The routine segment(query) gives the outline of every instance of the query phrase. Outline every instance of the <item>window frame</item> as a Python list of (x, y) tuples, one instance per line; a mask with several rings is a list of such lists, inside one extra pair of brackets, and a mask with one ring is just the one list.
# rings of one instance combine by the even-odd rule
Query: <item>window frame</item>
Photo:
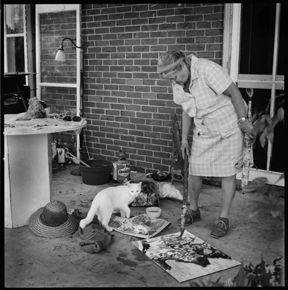
[[(80, 47), (82, 46), (81, 41), (81, 31), (82, 27), (81, 18), (82, 4), (51, 4), (53, 5), (45, 4), (36, 4), (35, 16), (36, 32), (35, 30), (36, 46), (36, 86), (37, 98), (41, 101), (41, 87), (57, 87), (76, 88), (76, 115), (81, 116), (82, 107), (81, 102), (81, 71), (83, 65), (85, 65), (81, 62), (82, 54), (81, 49), (76, 49), (76, 83), (55, 83), (41, 82), (41, 75), (40, 46), (40, 14), (45, 13), (58, 12), (76, 10), (76, 45)], [(76, 134), (76, 148), (77, 158), (80, 159), (80, 134)], [(55, 57), (57, 52), (55, 51)]]
[[(7, 46), (7, 39), (10, 38), (23, 37), (24, 49), (24, 72), (27, 73), (28, 71), (28, 62), (27, 43), (27, 38), (26, 29), (27, 25), (26, 20), (26, 5), (24, 4), (17, 4), (23, 6), (23, 32), (21, 33), (9, 34), (7, 33), (6, 20), (6, 7), (9, 5), (16, 5), (14, 4), (5, 4), (4, 7), (4, 53), (7, 57), (4, 57), (4, 73), (11, 73), (9, 72), (8, 71), (8, 61)], [(26, 83), (28, 83), (27, 81), (28, 79), (26, 75), (26, 77)]]
[[(273, 67), (272, 75), (257, 75), (239, 74), (239, 59), (241, 22), (241, 13), (242, 3), (225, 3), (224, 20), (223, 51), (222, 66), (239, 88), (258, 88), (271, 89), (271, 105), (270, 116), (272, 117), (274, 113), (274, 104), (275, 90), (280, 89), (284, 89), (284, 76), (276, 75), (275, 64)], [(269, 141), (268, 146), (267, 166), (266, 170), (251, 168), (250, 171), (249, 180), (252, 180), (257, 177), (265, 177), (268, 179), (268, 183), (284, 186), (284, 178), (279, 180), (280, 176), (284, 173), (269, 171), (270, 161), (269, 155), (272, 151), (272, 146)], [(277, 33), (279, 33), (280, 13), (281, 4), (276, 2), (275, 38), (274, 45), (278, 38)], [(276, 47), (274, 46), (273, 62), (277, 61), (277, 57), (279, 52), (277, 48), (277, 42)], [(241, 179), (241, 173), (237, 173), (237, 179)]]

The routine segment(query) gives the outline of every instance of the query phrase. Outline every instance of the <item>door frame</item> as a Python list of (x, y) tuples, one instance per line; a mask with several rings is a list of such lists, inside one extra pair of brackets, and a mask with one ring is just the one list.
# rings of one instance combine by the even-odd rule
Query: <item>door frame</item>
[[(53, 83), (41, 82), (40, 56), (40, 14), (44, 13), (59, 12), (75, 10), (76, 12), (76, 45), (82, 48), (81, 41), (81, 36), (82, 26), (81, 20), (82, 4), (55, 4), (51, 5), (47, 4), (36, 4), (35, 16), (36, 26), (36, 31), (35, 35), (36, 39), (36, 86), (37, 98), (41, 101), (41, 87), (63, 87), (76, 88), (76, 112), (77, 116), (81, 116), (81, 84), (81, 75), (80, 73), (82, 65), (84, 65), (81, 61), (81, 49), (76, 49), (76, 83), (65, 83), (67, 84), (59, 83)], [(76, 146), (77, 158), (80, 159), (80, 134), (76, 134)], [(56, 50), (55, 53), (56, 56)]]
[[(242, 3), (225, 3), (224, 18), (223, 52), (222, 66), (239, 88), (258, 88), (271, 89), (271, 105), (270, 116), (272, 117), (274, 113), (274, 107), (275, 89), (284, 89), (284, 76), (276, 76), (276, 67), (273, 65), (272, 75), (255, 75), (239, 74), (239, 57), (240, 43), (241, 21), (241, 13)], [(267, 170), (251, 168), (249, 178), (250, 181), (258, 177), (266, 177), (269, 184), (273, 184), (281, 186), (284, 186), (284, 179), (279, 177), (284, 173), (269, 170), (270, 163), (269, 160), (269, 154), (271, 154), (272, 146), (270, 142), (268, 144)], [(276, 2), (275, 38), (276, 44), (274, 51), (273, 57), (274, 65), (277, 61), (278, 50), (277, 43), (279, 33), (280, 13), (281, 4)], [(236, 177), (241, 180), (241, 173), (238, 173)]]

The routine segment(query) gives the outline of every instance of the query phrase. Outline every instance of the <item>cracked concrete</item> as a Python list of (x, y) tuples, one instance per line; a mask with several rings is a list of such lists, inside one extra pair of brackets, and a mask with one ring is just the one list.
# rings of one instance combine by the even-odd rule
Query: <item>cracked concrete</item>
[[(79, 244), (80, 238), (75, 234), (68, 237), (52, 239), (41, 238), (36, 236), (30, 231), (28, 226), (12, 229), (5, 228), (5, 287), (161, 287), (187, 287), (191, 281), (180, 283), (151, 261), (130, 243), (139, 239), (114, 232), (114, 243), (106, 250), (94, 255), (83, 252)], [(251, 202), (252, 194), (243, 194), (237, 191), (231, 210), (230, 223), (230, 229), (226, 237), (215, 239), (210, 236), (212, 223), (218, 218), (221, 205), (221, 188), (204, 184), (200, 199), (201, 220), (185, 228), (190, 232), (237, 260), (256, 265), (263, 258), (266, 263), (271, 263), (275, 258), (284, 257), (284, 228), (282, 223), (266, 213), (260, 212), (255, 218), (249, 218), (249, 213), (257, 208), (257, 204)], [(82, 176), (75, 176), (69, 173), (76, 166), (67, 166), (66, 170), (53, 173), (53, 193), (52, 198), (64, 202), (68, 209), (79, 209), (84, 212), (88, 210), (95, 194), (113, 183), (97, 186), (82, 184)], [(180, 216), (182, 203), (163, 198), (160, 205), (162, 209), (162, 218), (166, 219), (172, 223), (159, 234), (160, 236), (180, 231), (176, 221)], [(202, 281), (214, 281), (221, 277), (221, 282), (225, 282), (228, 277), (232, 278), (237, 274), (239, 267), (236, 267), (193, 280), (193, 282)], [(140, 207), (131, 208), (133, 216), (144, 213), (145, 209)], [(132, 173), (132, 179), (138, 179), (144, 174)], [(174, 185), (181, 191), (183, 187), (179, 182)], [(280, 263), (284, 265), (284, 258)]]

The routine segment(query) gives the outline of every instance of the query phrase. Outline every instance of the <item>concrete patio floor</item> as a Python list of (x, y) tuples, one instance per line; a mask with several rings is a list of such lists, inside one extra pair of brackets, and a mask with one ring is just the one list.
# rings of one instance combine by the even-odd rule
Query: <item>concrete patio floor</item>
[[(114, 242), (106, 251), (102, 251), (97, 254), (89, 254), (81, 250), (79, 245), (80, 239), (76, 232), (73, 236), (52, 239), (37, 237), (30, 230), (28, 226), (11, 229), (5, 228), (5, 287), (162, 287), (185, 287), (190, 286), (190, 282), (209, 281), (216, 281), (220, 276), (223, 283), (229, 277), (234, 278), (239, 270), (239, 266), (186, 282), (180, 283), (141, 253), (131, 242), (140, 239), (118, 233), (113, 231)], [(251, 262), (255, 266), (263, 258), (266, 263), (271, 263), (275, 259), (284, 256), (284, 232), (283, 223), (264, 212), (259, 214), (254, 219), (247, 216), (253, 209), (257, 209), (257, 203), (251, 202), (252, 194), (243, 194), (237, 191), (232, 207), (230, 217), (230, 228), (228, 233), (224, 238), (216, 239), (210, 236), (212, 223), (218, 218), (221, 205), (221, 188), (204, 184), (200, 200), (201, 220), (187, 227), (185, 229), (212, 245), (239, 262), (243, 261), (245, 265)], [(108, 184), (97, 186), (83, 184), (81, 176), (74, 176), (69, 172), (78, 166), (68, 165), (66, 170), (53, 173), (53, 192), (52, 199), (64, 202), (68, 209), (79, 209), (83, 212), (88, 212), (91, 203), (96, 193), (106, 187), (113, 185), (112, 181)], [(181, 212), (181, 202), (174, 201), (167, 199), (161, 199), (162, 217), (172, 223), (157, 236), (179, 232), (177, 221)], [(136, 215), (146, 212), (144, 207), (132, 207), (131, 215)], [(142, 173), (131, 173), (132, 180), (144, 179)], [(174, 183), (181, 192), (184, 186), (180, 183)], [(284, 265), (284, 258), (279, 262)]]

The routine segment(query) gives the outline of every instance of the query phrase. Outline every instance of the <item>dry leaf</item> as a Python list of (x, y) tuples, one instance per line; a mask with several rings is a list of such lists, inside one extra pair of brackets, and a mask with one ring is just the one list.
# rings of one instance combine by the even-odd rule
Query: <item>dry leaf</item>
[(283, 108), (281, 106), (277, 111), (277, 117), (279, 121), (285, 120), (284, 119), (284, 114), (285, 112)]
[(265, 117), (266, 120), (269, 125), (272, 125), (272, 120), (270, 116), (271, 115), (266, 114)]
[(274, 135), (274, 134), (275, 133), (271, 132), (267, 134), (266, 138), (272, 143), (273, 143)]
[(265, 127), (262, 133), (259, 138), (260, 144), (262, 148), (265, 148), (266, 142), (267, 131), (267, 127)]

